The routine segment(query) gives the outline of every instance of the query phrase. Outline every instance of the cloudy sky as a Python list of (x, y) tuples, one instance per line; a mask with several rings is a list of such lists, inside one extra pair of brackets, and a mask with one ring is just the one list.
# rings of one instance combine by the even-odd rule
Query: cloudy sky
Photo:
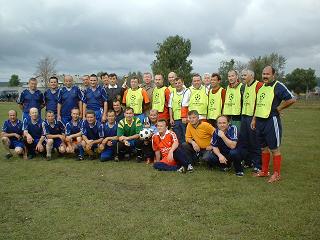
[(289, 72), (298, 67), (315, 69), (318, 76), (320, 75), (320, 0), (307, 0), (303, 1), (293, 0), (244, 0), (240, 1), (222, 0), (141, 0), (133, 1), (125, 0), (121, 1), (101, 0), (82, 1), (78, 0), (24, 0), (0, 0), (0, 81), (7, 81), (14, 72), (24, 80), (32, 76), (36, 69), (37, 62), (42, 58), (48, 56), (57, 60), (57, 69), (59, 73), (82, 74), (102, 71), (115, 72), (121, 75), (131, 71), (150, 71), (150, 64), (155, 58), (154, 51), (158, 42), (162, 42), (166, 37), (177, 34), (192, 41), (191, 58), (193, 62), (194, 71), (200, 73), (217, 71), (220, 61), (233, 59), (245, 62), (252, 57), (268, 54), (275, 52), (284, 55), (287, 59), (286, 71)]

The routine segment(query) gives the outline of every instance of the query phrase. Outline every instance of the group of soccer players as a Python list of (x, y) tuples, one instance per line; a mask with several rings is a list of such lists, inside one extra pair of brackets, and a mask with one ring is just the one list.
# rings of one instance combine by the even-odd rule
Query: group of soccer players
[[(51, 161), (53, 149), (60, 155), (68, 154), (78, 160), (93, 159), (98, 155), (101, 161), (130, 159), (134, 155), (137, 161), (151, 163), (157, 170), (186, 172), (193, 171), (193, 165), (203, 161), (210, 167), (217, 167), (223, 171), (229, 171), (233, 164), (236, 176), (244, 176), (243, 168), (252, 168), (255, 177), (269, 177), (269, 162), (272, 155), (274, 172), (267, 182), (274, 182), (280, 180), (281, 154), (279, 150), (282, 132), (280, 112), (295, 102), (293, 95), (281, 82), (277, 81), (275, 70), (270, 66), (266, 66), (262, 74), (263, 83), (255, 80), (253, 71), (245, 68), (239, 76), (236, 70), (228, 71), (228, 85), (226, 89), (220, 86), (221, 78), (218, 73), (204, 74), (203, 79), (198, 73), (192, 76), (192, 84), (188, 89), (184, 84), (184, 80), (173, 72), (168, 73), (169, 87), (164, 85), (164, 75), (156, 74), (153, 82), (151, 73), (144, 73), (142, 84), (137, 76), (131, 78), (129, 88), (126, 81), (120, 87), (116, 74), (102, 74), (101, 79), (103, 84), (99, 86), (99, 79), (95, 74), (82, 76), (83, 84), (79, 87), (74, 85), (72, 76), (64, 75), (64, 84), (60, 88), (56, 77), (50, 77), (48, 84), (49, 88), (43, 93), (37, 89), (37, 81), (34, 77), (29, 80), (29, 87), (22, 92), (17, 101), (22, 111), (22, 122), (18, 119), (16, 110), (8, 111), (8, 119), (4, 122), (1, 136), (2, 142), (7, 151), (6, 157), (10, 158), (12, 154), (11, 150), (27, 159), (32, 159), (37, 153), (41, 153)], [(42, 121), (41, 110), (44, 106), (46, 111)]]

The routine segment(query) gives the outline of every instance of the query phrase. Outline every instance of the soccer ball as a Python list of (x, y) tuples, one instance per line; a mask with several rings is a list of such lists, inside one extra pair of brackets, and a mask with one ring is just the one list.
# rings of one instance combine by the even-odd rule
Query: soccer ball
[(153, 131), (149, 128), (145, 128), (141, 130), (139, 134), (141, 140), (149, 140), (151, 137), (153, 133)]

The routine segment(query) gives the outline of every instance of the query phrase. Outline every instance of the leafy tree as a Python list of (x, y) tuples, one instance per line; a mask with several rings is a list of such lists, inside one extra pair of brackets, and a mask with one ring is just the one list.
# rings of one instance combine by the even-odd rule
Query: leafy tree
[(254, 71), (255, 75), (255, 79), (259, 80), (260, 82), (262, 79), (262, 72), (264, 68), (265, 67), (269, 65), (276, 69), (277, 77), (278, 80), (282, 80), (284, 78), (285, 74), (284, 70), (286, 62), (286, 58), (283, 56), (276, 53), (272, 53), (269, 55), (262, 56), (251, 58), (248, 64), (249, 68)]
[(310, 89), (311, 91), (315, 86), (317, 86), (316, 76), (315, 74), (315, 70), (314, 70), (310, 68), (308, 69), (296, 68), (290, 73), (286, 75), (286, 82), (289, 88), (298, 94), (304, 92), (308, 93)]
[(191, 42), (189, 39), (185, 39), (177, 35), (175, 36), (170, 36), (162, 43), (157, 43), (157, 49), (154, 53), (156, 54), (156, 60), (152, 61), (151, 67), (154, 75), (157, 74), (162, 74), (166, 80), (165, 83), (168, 84), (167, 78), (168, 74), (172, 71), (176, 73), (176, 74), (184, 79), (186, 85), (190, 85), (191, 81), (191, 71), (193, 70), (192, 63), (191, 59), (188, 60), (191, 50)]
[(9, 86), (19, 86), (20, 84), (20, 80), (18, 75), (14, 74), (12, 75), (11, 76), (9, 82)]
[(49, 57), (45, 57), (45, 58), (39, 60), (38, 64), (36, 68), (37, 69), (35, 74), (40, 78), (40, 81), (46, 89), (47, 87), (49, 78), (57, 74), (56, 67), (57, 61)]

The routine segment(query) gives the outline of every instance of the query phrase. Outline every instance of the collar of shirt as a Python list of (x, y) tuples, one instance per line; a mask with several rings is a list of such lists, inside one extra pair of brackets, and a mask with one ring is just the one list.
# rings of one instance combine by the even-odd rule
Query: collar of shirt
[(126, 118), (124, 118), (125, 125), (126, 123), (130, 128), (135, 120), (133, 117), (132, 120), (131, 124), (128, 123)]
[(18, 120), (17, 118), (15, 122), (13, 122), (9, 120), (9, 121), (12, 126), (16, 126), (18, 124)]
[(58, 90), (55, 90), (49, 89), (52, 94), (56, 93)]
[(219, 86), (216, 90), (212, 89), (211, 92), (212, 90), (212, 94), (214, 94), (218, 92), (221, 87)]
[(109, 84), (108, 87), (110, 89), (114, 89), (118, 88), (117, 84), (116, 84), (113, 86)]
[(265, 86), (273, 86), (276, 82), (276, 80), (274, 80), (274, 81), (266, 83), (265, 82)]
[(97, 122), (96, 120), (93, 125), (92, 123), (91, 125), (88, 121), (88, 125), (90, 128), (94, 128), (96, 126)]
[(229, 83), (228, 86), (232, 88), (236, 88), (240, 83), (240, 82), (238, 79), (235, 83), (234, 85), (233, 83), (233, 85)]

